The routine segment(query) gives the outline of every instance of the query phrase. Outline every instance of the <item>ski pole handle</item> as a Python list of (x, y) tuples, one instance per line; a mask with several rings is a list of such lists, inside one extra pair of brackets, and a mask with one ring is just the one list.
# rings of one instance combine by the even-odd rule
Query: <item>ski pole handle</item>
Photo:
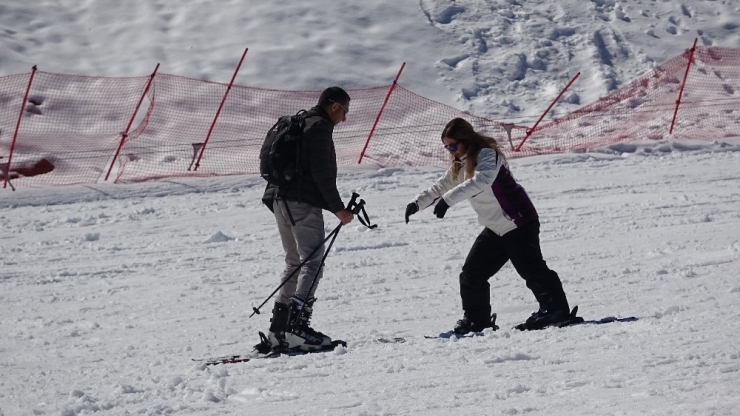
[(364, 206), (365, 202), (365, 201), (361, 199), (359, 203), (356, 203), (354, 207), (351, 210), (351, 211), (354, 215), (358, 215), (362, 210)]
[(347, 210), (353, 211), (355, 204), (356, 206), (356, 201), (359, 196), (359, 194), (355, 192), (353, 192), (350, 200), (346, 207)]

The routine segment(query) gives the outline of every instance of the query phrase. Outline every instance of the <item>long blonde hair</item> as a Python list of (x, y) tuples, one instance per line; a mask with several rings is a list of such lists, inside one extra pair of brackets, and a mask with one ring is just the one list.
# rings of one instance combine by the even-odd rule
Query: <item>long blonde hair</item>
[[(442, 141), (446, 138), (452, 139), (464, 145), (466, 149), (466, 156), (465, 160), (466, 172), (466, 177), (472, 177), (477, 163), (477, 158), (479, 151), (483, 148), (489, 148), (495, 150), (501, 157), (505, 157), (494, 139), (476, 132), (471, 124), (462, 118), (456, 118), (447, 123), (443, 131), (441, 137)], [(457, 179), (462, 164), (451, 155), (451, 168), (454, 179)]]

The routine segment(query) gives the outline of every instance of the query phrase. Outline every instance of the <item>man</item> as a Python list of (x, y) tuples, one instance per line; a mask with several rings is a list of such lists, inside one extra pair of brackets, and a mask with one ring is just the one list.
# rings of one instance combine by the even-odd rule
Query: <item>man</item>
[(300, 173), (298, 178), (284, 186), (268, 185), (262, 200), (274, 213), (285, 254), (285, 267), (281, 281), (285, 280), (313, 253), (312, 257), (281, 287), (274, 305), (268, 339), (273, 348), (298, 348), (306, 350), (316, 349), (331, 345), (331, 338), (311, 328), (310, 323), (315, 300), (314, 293), (323, 272), (320, 267), (324, 252), (324, 223), (322, 210), (329, 210), (345, 225), (354, 219), (352, 212), (346, 209), (336, 186), (337, 172), (336, 154), (332, 135), (334, 127), (346, 119), (350, 103), (350, 96), (340, 87), (329, 87), (321, 93), (318, 103), (307, 112), (300, 150)]

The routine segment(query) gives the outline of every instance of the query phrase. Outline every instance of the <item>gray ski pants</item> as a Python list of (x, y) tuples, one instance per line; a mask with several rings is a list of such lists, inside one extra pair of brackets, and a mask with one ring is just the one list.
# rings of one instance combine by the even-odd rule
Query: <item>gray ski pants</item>
[[(282, 287), (278, 293), (276, 301), (286, 304), (293, 295), (305, 300), (313, 296), (323, 273), (323, 267), (320, 271), (320, 264), (325, 251), (324, 243), (325, 235), (322, 209), (307, 204), (294, 201), (274, 200), (273, 205), (274, 212), (285, 255), (285, 267), (281, 279), (282, 283), (316, 248), (320, 247), (308, 261)], [(291, 216), (295, 224), (291, 223)], [(286, 211), (286, 202), (289, 207)]]

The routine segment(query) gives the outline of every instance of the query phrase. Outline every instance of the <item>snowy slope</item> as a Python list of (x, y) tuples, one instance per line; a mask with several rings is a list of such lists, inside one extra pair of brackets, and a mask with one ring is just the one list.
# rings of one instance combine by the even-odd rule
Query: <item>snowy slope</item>
[[(322, 414), (371, 415), (530, 414), (534, 415), (737, 414), (740, 353), (738, 346), (740, 239), (740, 142), (659, 142), (642, 145), (619, 145), (602, 151), (512, 160), (512, 171), (533, 199), (542, 219), (542, 246), (547, 263), (560, 274), (571, 301), (587, 319), (635, 316), (638, 321), (520, 333), (510, 329), (537, 308), (533, 299), (510, 265), (491, 280), (493, 303), (502, 329), (473, 339), (427, 340), (422, 335), (445, 331), (461, 316), (456, 276), (480, 227), (467, 203), (453, 207), (443, 221), (424, 211), (403, 224), (404, 204), (441, 174), (440, 168), (379, 169), (371, 166), (341, 170), (339, 183), (344, 199), (359, 191), (378, 230), (368, 231), (355, 222), (342, 230), (329, 257), (314, 316), (315, 327), (349, 343), (333, 353), (205, 368), (190, 358), (248, 352), (268, 325), (270, 303), (255, 317), (248, 316), (275, 288), (283, 257), (272, 218), (259, 201), (264, 182), (254, 177), (175, 180), (129, 185), (93, 185), (0, 192), (0, 415), (163, 414), (201, 415)], [(403, 61), (408, 63), (400, 84), (418, 93), (479, 115), (524, 122), (532, 120), (578, 70), (582, 75), (554, 115), (579, 107), (688, 48), (697, 36), (703, 45), (739, 47), (737, 1), (561, 1), (473, 1), (367, 2), (143, 1), (6, 0), (0, 7), (0, 75), (28, 72), (35, 63), (44, 71), (99, 76), (148, 75), (159, 61), (163, 72), (227, 83), (244, 48), (251, 48), (236, 83), (282, 89), (321, 89), (332, 83), (352, 88), (389, 84)], [(406, 337), (405, 344), (377, 343), (378, 336)], [(327, 214), (327, 233), (337, 219)]]
[(703, 46), (740, 47), (740, 4), (730, 0), (671, 1), (645, 0), (618, 2), (611, 0), (520, 1), (514, 0), (427, 0), (401, 2), (386, 0), (347, 4), (325, 0), (296, 3), (285, 1), (266, 2), (251, 0), (215, 2), (209, 0), (173, 1), (82, 2), (75, 0), (7, 0), (0, 7), (0, 75), (28, 72), (35, 63), (43, 71), (101, 76), (138, 76), (150, 74), (159, 61), (161, 72), (228, 83), (244, 48), (250, 50), (236, 83), (270, 88), (319, 90), (333, 83), (353, 89), (390, 84), (403, 62), (407, 62), (400, 84), (422, 95), (483, 117), (532, 124), (577, 72), (582, 74), (552, 115), (562, 115), (592, 101), (689, 48), (696, 37)]
[[(453, 207), (443, 221), (424, 211), (403, 224), (404, 204), (442, 173), (438, 168), (345, 170), (338, 179), (345, 199), (354, 190), (361, 194), (377, 230), (369, 231), (355, 222), (340, 232), (318, 293), (314, 326), (349, 344), (333, 353), (210, 367), (191, 362), (191, 358), (248, 352), (269, 324), (270, 301), (259, 316), (247, 317), (277, 286), (282, 252), (270, 214), (259, 201), (263, 185), (258, 177), (238, 177), (18, 191), (0, 198), (0, 275), (0, 320), (4, 335), (0, 340), (0, 409), (4, 415), (47, 414), (260, 414), (551, 414), (735, 414), (740, 402), (733, 392), (740, 379), (738, 267), (740, 263), (740, 190), (740, 145), (664, 144), (635, 148), (616, 147), (608, 152), (530, 158), (512, 161), (513, 173), (528, 190), (542, 217), (542, 246), (548, 264), (560, 274), (571, 301), (587, 319), (637, 316), (638, 321), (524, 333), (510, 329), (537, 308), (533, 298), (510, 265), (491, 280), (493, 305), (502, 329), (473, 339), (427, 340), (422, 335), (447, 331), (461, 315), (456, 278), (466, 254), (480, 228), (468, 203)], [(384, 344), (375, 340), (380, 336), (407, 338), (406, 344)], [(326, 215), (327, 232), (335, 226), (336, 218)]]

